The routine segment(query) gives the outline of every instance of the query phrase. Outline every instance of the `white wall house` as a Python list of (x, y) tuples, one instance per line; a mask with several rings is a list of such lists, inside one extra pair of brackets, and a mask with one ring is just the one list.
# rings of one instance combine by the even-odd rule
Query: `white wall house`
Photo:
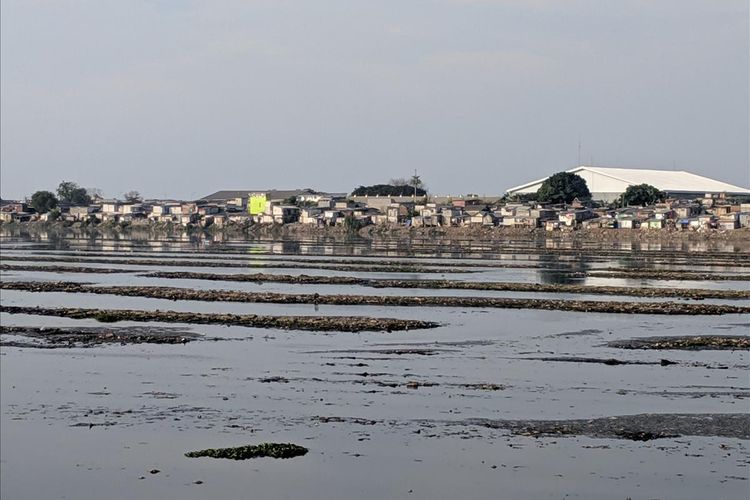
[[(750, 195), (750, 189), (737, 186), (684, 171), (654, 170), (580, 166), (567, 171), (581, 176), (586, 182), (594, 200), (613, 201), (631, 185), (650, 184), (672, 196), (681, 197), (698, 197), (708, 193), (726, 193), (730, 195)], [(511, 188), (507, 191), (509, 195), (535, 193), (548, 177)]]

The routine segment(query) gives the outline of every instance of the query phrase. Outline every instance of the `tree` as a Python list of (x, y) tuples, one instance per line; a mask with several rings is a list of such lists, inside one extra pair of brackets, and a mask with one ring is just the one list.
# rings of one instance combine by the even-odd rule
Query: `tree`
[(652, 185), (645, 184), (633, 185), (629, 186), (620, 198), (623, 205), (633, 205), (644, 206), (653, 204), (664, 200), (667, 195)]
[(537, 200), (541, 202), (562, 203), (570, 203), (576, 198), (583, 201), (590, 199), (591, 194), (584, 179), (576, 174), (568, 172), (561, 172), (553, 175), (545, 180), (537, 192)]
[[(360, 186), (352, 192), (352, 196), (411, 196), (415, 194), (415, 187), (408, 185), (395, 186), (390, 184), (375, 184), (377, 185), (365, 186)], [(423, 189), (417, 187), (416, 192), (416, 196), (425, 196), (427, 192)]]
[(32, 196), (30, 205), (37, 212), (41, 214), (46, 213), (58, 206), (58, 200), (52, 192), (48, 191), (37, 191)]
[(62, 181), (57, 188), (57, 194), (61, 202), (76, 205), (89, 205), (91, 202), (91, 198), (87, 193), (86, 189), (73, 182), (67, 181)]
[(126, 201), (133, 203), (141, 202), (142, 201), (142, 197), (140, 193), (136, 190), (132, 190), (127, 192), (123, 195)]

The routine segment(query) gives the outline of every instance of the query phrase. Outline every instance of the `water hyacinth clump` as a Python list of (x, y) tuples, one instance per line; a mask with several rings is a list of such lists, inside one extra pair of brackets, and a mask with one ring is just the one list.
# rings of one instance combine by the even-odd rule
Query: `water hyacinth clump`
[(237, 447), (200, 450), (186, 453), (185, 456), (191, 458), (205, 457), (231, 459), (232, 460), (243, 460), (264, 457), (287, 459), (305, 455), (309, 449), (290, 443), (263, 443), (258, 445), (250, 445)]

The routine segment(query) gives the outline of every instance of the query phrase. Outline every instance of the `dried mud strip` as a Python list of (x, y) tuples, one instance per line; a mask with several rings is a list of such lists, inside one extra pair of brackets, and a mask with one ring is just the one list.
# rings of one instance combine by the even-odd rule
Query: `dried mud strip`
[(63, 317), (75, 319), (93, 319), (108, 323), (122, 321), (180, 323), (197, 324), (213, 324), (259, 328), (291, 330), (354, 332), (367, 331), (397, 331), (436, 328), (440, 323), (425, 321), (388, 318), (321, 316), (274, 316), (198, 313), (166, 311), (122, 310), (71, 308), (52, 308), (9, 306), (0, 306), (0, 312), (11, 314), (25, 314), (43, 316)]
[(475, 271), (459, 268), (435, 268), (410, 265), (397, 266), (365, 265), (356, 266), (352, 265), (315, 264), (311, 265), (278, 263), (258, 264), (231, 262), (227, 263), (204, 261), (149, 260), (141, 259), (96, 259), (25, 257), (17, 256), (5, 256), (0, 260), (10, 261), (47, 262), (120, 265), (168, 267), (208, 267), (231, 268), (260, 269), (268, 268), (291, 269), (306, 269), (363, 272), (425, 273), (470, 273)]
[(306, 285), (310, 284), (321, 285), (355, 285), (376, 288), (427, 289), (442, 289), (521, 292), (615, 295), (638, 297), (704, 299), (750, 299), (750, 290), (724, 290), (665, 288), (648, 288), (553, 284), (499, 282), (480, 282), (449, 280), (406, 280), (374, 279), (343, 276), (327, 276), (256, 274), (244, 274), (236, 275), (184, 272), (154, 272), (141, 275), (145, 277), (158, 278), (261, 283), (268, 282)]
[(104, 268), (76, 267), (72, 266), (48, 266), (26, 265), (14, 265), (0, 264), (0, 271), (36, 271), (62, 273), (89, 273), (104, 274), (131, 273), (140, 272), (137, 270), (126, 269)]
[(145, 297), (172, 300), (193, 300), (197, 301), (296, 304), (315, 304), (349, 306), (359, 306), (363, 305), (421, 307), (437, 306), (444, 307), (472, 307), (510, 309), (529, 309), (633, 314), (686, 315), (713, 315), (750, 313), (750, 307), (709, 304), (691, 304), (668, 302), (655, 303), (651, 302), (581, 301), (569, 300), (503, 298), (481, 297), (401, 296), (340, 295), (260, 293), (214, 290), (197, 290), (167, 287), (98, 287), (74, 283), (46, 282), (29, 283), (19, 282), (3, 282), (0, 288), (38, 292), (87, 293)]
[(651, 337), (611, 341), (606, 344), (607, 347), (623, 349), (660, 350), (750, 350), (750, 336), (734, 335), (703, 335), (701, 336), (685, 336)]

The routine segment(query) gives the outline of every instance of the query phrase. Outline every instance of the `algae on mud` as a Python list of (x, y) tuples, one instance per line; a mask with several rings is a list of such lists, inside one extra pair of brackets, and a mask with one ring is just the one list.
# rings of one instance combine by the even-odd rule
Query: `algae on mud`
[(229, 459), (234, 460), (244, 460), (265, 457), (280, 459), (287, 459), (305, 455), (309, 450), (301, 446), (290, 443), (264, 443), (257, 445), (251, 445), (236, 447), (212, 449), (208, 449), (184, 453), (186, 457), (193, 458), (205, 457)]

